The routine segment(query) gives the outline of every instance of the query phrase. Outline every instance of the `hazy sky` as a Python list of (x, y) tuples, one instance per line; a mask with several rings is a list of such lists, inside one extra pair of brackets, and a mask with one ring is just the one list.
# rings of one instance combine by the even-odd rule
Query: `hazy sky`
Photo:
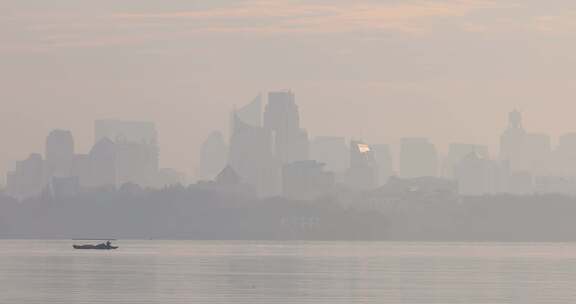
[(94, 119), (111, 118), (155, 121), (160, 135), (162, 166), (179, 168), (191, 173), (197, 162), (198, 146), (212, 129), (227, 130), (229, 113), (233, 106), (249, 102), (258, 92), (290, 88), (295, 91), (304, 124), (312, 135), (338, 135), (362, 137), (371, 143), (394, 142), (401, 136), (429, 136), (442, 147), (453, 140), (494, 145), (505, 124), (506, 112), (516, 106), (524, 111), (528, 130), (556, 135), (576, 129), (576, 0), (492, 0), (384, 1), (315, 0), (299, 1), (273, 0), (212, 0), (198, 1), (164, 0), (49, 0), (0, 0), (0, 172), (12, 168), (15, 160), (24, 158), (31, 152), (42, 152), (46, 135), (53, 128), (70, 129), (74, 134), (79, 152), (88, 152), (93, 140)]

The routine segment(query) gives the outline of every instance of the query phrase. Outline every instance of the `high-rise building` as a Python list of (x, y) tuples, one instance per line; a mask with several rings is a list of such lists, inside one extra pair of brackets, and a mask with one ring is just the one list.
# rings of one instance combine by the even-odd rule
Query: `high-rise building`
[[(232, 116), (236, 116), (242, 121), (250, 125), (260, 127), (262, 126), (262, 109), (263, 105), (262, 98), (260, 94), (254, 98), (252, 102), (238, 109), (236, 109), (232, 112)], [(234, 127), (232, 122), (231, 130)]]
[(70, 177), (72, 174), (72, 170), (74, 159), (74, 140), (71, 132), (66, 130), (53, 130), (48, 136), (46, 140), (45, 154), (46, 162), (46, 177), (48, 182), (54, 177)]
[(389, 145), (385, 144), (376, 144), (371, 146), (375, 160), (378, 167), (378, 185), (383, 185), (387, 182), (390, 177), (394, 175), (394, 170), (392, 153)]
[(19, 199), (23, 199), (38, 196), (40, 195), (46, 184), (43, 177), (45, 169), (44, 162), (40, 154), (32, 154), (25, 160), (17, 162), (15, 170), (7, 174), (7, 181), (6, 190), (9, 195)]
[(516, 110), (509, 113), (508, 118), (508, 126), (501, 136), (500, 143), (500, 159), (509, 162), (511, 172), (512, 171), (523, 171), (527, 169), (525, 148), (526, 132), (524, 129), (522, 121), (522, 114)]
[(117, 186), (117, 150), (116, 145), (113, 141), (106, 137), (104, 137), (94, 145), (89, 154), (90, 164), (90, 172), (87, 184), (92, 188), (113, 188)]
[(344, 172), (349, 168), (350, 162), (350, 152), (344, 137), (326, 136), (316, 136), (312, 142), (310, 151), (311, 158), (325, 164), (325, 169), (334, 172)]
[(77, 177), (79, 186), (83, 188), (90, 187), (91, 170), (92, 172), (90, 156), (86, 154), (76, 154), (74, 157), (72, 169), (72, 176)]
[(158, 179), (159, 165), (159, 152), (156, 129), (154, 123), (150, 122), (129, 121), (115, 120), (97, 120), (95, 123), (95, 136), (97, 143), (101, 142), (105, 138), (110, 140), (114, 143), (114, 147), (116, 159), (116, 185), (119, 186), (125, 183), (133, 183), (145, 187), (155, 187)]
[(285, 92), (270, 92), (268, 96), (268, 103), (265, 110), (264, 117), (264, 128), (270, 131), (273, 137), (274, 147), (274, 153), (279, 160), (284, 164), (290, 163), (296, 161), (305, 160), (309, 159), (309, 148), (308, 135), (306, 131), (300, 128), (300, 118), (293, 91)]
[(280, 165), (273, 155), (272, 142), (272, 135), (270, 131), (264, 128), (258, 126), (254, 126), (243, 121), (237, 116), (233, 116), (233, 130), (229, 147), (229, 158), (228, 162), (231, 167), (240, 177), (245, 183), (253, 187), (259, 196), (272, 196), (280, 194), (281, 190), (280, 177)]
[(204, 142), (201, 148), (200, 155), (200, 159), (198, 176), (200, 180), (212, 180), (227, 166), (228, 152), (228, 148), (221, 132), (213, 131)]
[(374, 153), (372, 149), (368, 144), (358, 141), (351, 141), (350, 146), (350, 167), (347, 174), (347, 185), (351, 188), (357, 190), (366, 190), (375, 188), (378, 184), (378, 165), (374, 156)]
[(400, 174), (402, 178), (429, 177), (435, 177), (438, 173), (438, 158), (437, 151), (434, 145), (425, 138), (404, 138), (401, 140), (400, 155)]

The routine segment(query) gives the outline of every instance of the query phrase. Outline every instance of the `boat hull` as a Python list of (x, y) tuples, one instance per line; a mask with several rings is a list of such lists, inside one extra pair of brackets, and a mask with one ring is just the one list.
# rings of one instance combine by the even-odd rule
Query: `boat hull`
[(73, 245), (73, 248), (76, 249), (99, 250), (111, 250), (118, 249), (118, 246), (108, 246), (101, 244), (97, 245)]

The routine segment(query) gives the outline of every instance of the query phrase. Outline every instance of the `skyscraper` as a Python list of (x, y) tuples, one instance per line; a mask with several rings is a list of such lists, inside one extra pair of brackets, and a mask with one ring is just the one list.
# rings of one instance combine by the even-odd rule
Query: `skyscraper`
[(45, 154), (46, 160), (46, 177), (48, 182), (54, 177), (69, 177), (72, 175), (72, 171), (74, 159), (74, 140), (71, 132), (66, 130), (53, 130), (48, 136), (46, 140)]
[(116, 145), (113, 141), (106, 137), (104, 137), (94, 145), (89, 154), (90, 167), (90, 172), (87, 184), (93, 188), (112, 188), (117, 186), (117, 154)]
[[(262, 126), (262, 95), (260, 94), (254, 98), (250, 103), (238, 109), (235, 109), (232, 114), (234, 117), (234, 115), (244, 122), (250, 125), (259, 127)], [(233, 129), (233, 124), (232, 127)]]
[(438, 170), (438, 155), (435, 146), (425, 138), (404, 138), (401, 140), (400, 155), (400, 174), (403, 178), (426, 177), (433, 177), (437, 176)]
[(519, 111), (515, 110), (508, 114), (508, 126), (501, 136), (500, 143), (500, 159), (509, 162), (511, 171), (521, 171), (526, 170), (525, 143), (526, 137), (526, 132), (524, 129), (522, 121), (522, 115)]
[(7, 193), (12, 196), (21, 199), (29, 198), (40, 195), (46, 184), (43, 177), (45, 167), (41, 154), (32, 154), (25, 160), (17, 162), (15, 170), (7, 174)]
[(226, 167), (228, 156), (228, 148), (225, 142), (224, 137), (220, 131), (213, 131), (204, 142), (201, 148), (200, 155), (200, 160), (198, 176), (200, 180), (212, 180)]
[(385, 144), (376, 144), (371, 146), (374, 156), (376, 162), (378, 167), (378, 185), (382, 185), (386, 183), (390, 177), (394, 175), (394, 171), (393, 160), (391, 150), (389, 145)]
[(358, 190), (368, 190), (376, 187), (378, 183), (378, 165), (374, 156), (374, 152), (368, 144), (358, 141), (351, 141), (350, 146), (350, 167), (347, 174), (347, 185), (353, 189)]
[(264, 117), (264, 128), (270, 131), (273, 137), (274, 147), (274, 153), (279, 160), (284, 164), (290, 163), (296, 161), (305, 160), (309, 159), (309, 148), (308, 135), (306, 131), (300, 128), (300, 118), (297, 104), (296, 106), (294, 93), (290, 91), (284, 92), (270, 92), (268, 96), (268, 103), (265, 110)]
[(281, 189), (280, 178), (280, 165), (273, 155), (272, 144), (272, 135), (270, 131), (262, 127), (249, 124), (236, 115), (233, 115), (233, 128), (229, 148), (229, 158), (228, 162), (231, 167), (240, 177), (243, 181), (253, 187), (260, 196), (271, 196), (280, 194)]
[(111, 120), (97, 120), (95, 123), (95, 134), (96, 142), (99, 143), (104, 139), (109, 139), (114, 143), (116, 174), (116, 183), (118, 186), (126, 183), (134, 183), (144, 187), (155, 187), (159, 170), (159, 152), (156, 129), (154, 123), (150, 122)]

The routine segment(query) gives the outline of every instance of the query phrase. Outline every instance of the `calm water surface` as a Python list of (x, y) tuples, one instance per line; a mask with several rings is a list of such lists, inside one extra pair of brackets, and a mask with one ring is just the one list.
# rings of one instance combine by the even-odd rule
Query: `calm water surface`
[(33, 303), (264, 303), (523, 303), (576, 303), (576, 244), (455, 244), (433, 243), (294, 242), (283, 243), (263, 242), (134, 241), (119, 241), (121, 248), (116, 251), (84, 251), (71, 249), (72, 241), (0, 241), (0, 304)]

